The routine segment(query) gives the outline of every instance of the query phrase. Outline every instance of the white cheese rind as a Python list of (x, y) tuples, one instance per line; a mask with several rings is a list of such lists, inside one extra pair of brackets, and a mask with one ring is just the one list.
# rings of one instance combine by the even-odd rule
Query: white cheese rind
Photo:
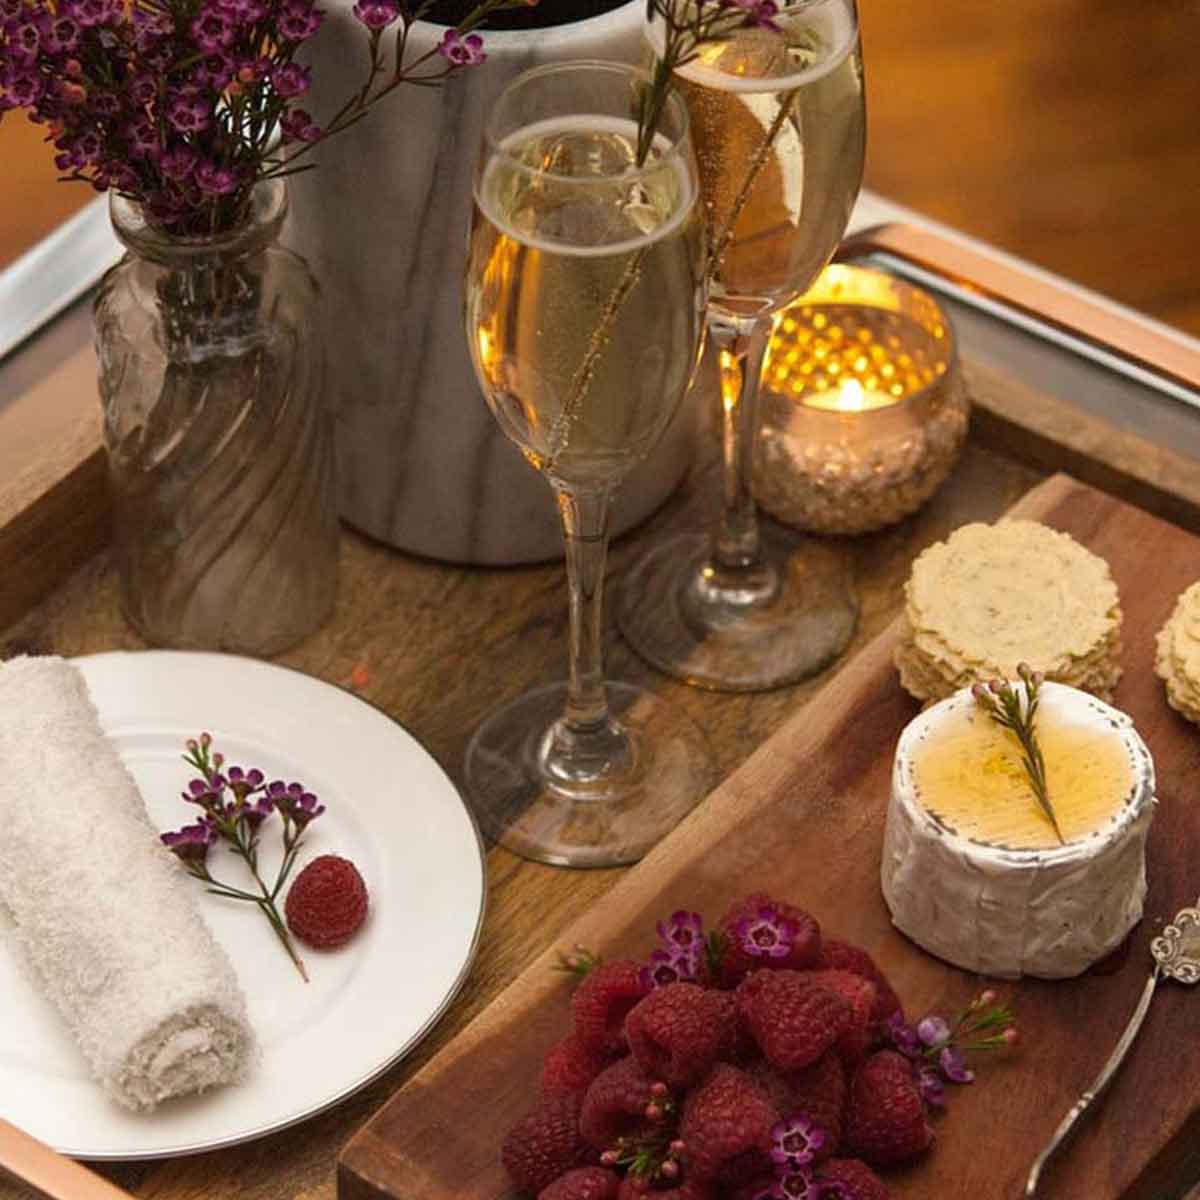
[(1066, 846), (1043, 850), (1014, 850), (983, 844), (951, 832), (934, 820), (917, 798), (912, 756), (917, 743), (936, 736), (937, 726), (962, 705), (975, 704), (967, 689), (926, 710), (906, 727), (897, 746), (881, 864), (881, 886), (895, 926), (930, 953), (972, 972), (1004, 978), (1076, 976), (1117, 947), (1142, 915), (1145, 892), (1145, 846), (1154, 806), (1155, 774), (1150, 753), (1127, 715), (1078, 690), (1047, 682), (1043, 687), (1042, 712), (1057, 709), (1071, 719), (1107, 726), (1121, 739), (1130, 757), (1134, 785), (1120, 813), (1096, 832)]

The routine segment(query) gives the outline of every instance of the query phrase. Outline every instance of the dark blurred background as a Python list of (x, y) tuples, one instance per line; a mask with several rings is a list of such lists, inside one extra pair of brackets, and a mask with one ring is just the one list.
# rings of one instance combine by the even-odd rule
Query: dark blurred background
[[(867, 187), (1200, 336), (1200, 0), (860, 0), (868, 88), (869, 128)], [(0, 267), (45, 233), (92, 195), (83, 185), (58, 185), (40, 130), (16, 114), (0, 122)]]

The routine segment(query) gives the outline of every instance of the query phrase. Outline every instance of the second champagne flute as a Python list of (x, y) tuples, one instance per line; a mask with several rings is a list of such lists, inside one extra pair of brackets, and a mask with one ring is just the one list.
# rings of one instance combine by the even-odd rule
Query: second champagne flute
[[(758, 522), (751, 485), (758, 391), (775, 315), (810, 286), (837, 247), (861, 183), (865, 144), (863, 87), (855, 0), (795, 0), (767, 18), (770, 28), (746, 27), (705, 45), (674, 74), (689, 109), (709, 227), (710, 281), (708, 325), (721, 362), (719, 427), (722, 449), (722, 510), (712, 535), (683, 535), (656, 545), (628, 572), (617, 607), (622, 631), (643, 658), (689, 683), (718, 690), (749, 691), (778, 687), (818, 672), (843, 651), (854, 629), (858, 611), (848, 562), (836, 549)], [(662, 10), (678, 15), (680, 0), (660, 0), (646, 35), (660, 55), (664, 41)]]
[(705, 284), (702, 222), (686, 110), (677, 99), (670, 103), (644, 161), (638, 162), (636, 104), (645, 80), (640, 72), (615, 64), (579, 62), (534, 69), (510, 84), (492, 110), (477, 180), (466, 281), (466, 329), (473, 362), (487, 401), (501, 428), (553, 488), (565, 538), (570, 610), (569, 680), (524, 694), (487, 718), (470, 741), (466, 762), (467, 791), (484, 831), (521, 855), (563, 865), (611, 865), (638, 859), (705, 796), (712, 763), (703, 736), (686, 714), (643, 689), (603, 680), (601, 611), (609, 501), (615, 487), (665, 430), (690, 383), (703, 331)]

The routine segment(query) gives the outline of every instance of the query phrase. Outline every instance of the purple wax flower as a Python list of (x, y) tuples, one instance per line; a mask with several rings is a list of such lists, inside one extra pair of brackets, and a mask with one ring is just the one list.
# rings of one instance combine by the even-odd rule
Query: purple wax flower
[(291, 109), (280, 118), (280, 127), (285, 141), (292, 141), (315, 142), (321, 137), (322, 133), (321, 129), (313, 123), (310, 115), (304, 109)]
[(207, 54), (215, 53), (226, 48), (234, 41), (235, 31), (232, 22), (224, 13), (218, 10), (208, 9), (195, 18), (191, 25), (191, 32), (200, 50)]
[(161, 842), (182, 860), (188, 863), (202, 864), (206, 860), (209, 850), (217, 838), (216, 831), (204, 819), (173, 832), (166, 832), (161, 835)]
[(659, 921), (656, 926), (659, 938), (669, 947), (691, 950), (693, 947), (702, 946), (704, 939), (703, 922), (699, 913), (679, 910), (672, 914), (668, 921)]
[(319, 804), (318, 799), (313, 793), (303, 792), (296, 801), (291, 815), (298, 831), (303, 831), (308, 825), (325, 811), (325, 806)]
[(239, 800), (262, 787), (264, 779), (263, 773), (256, 768), (246, 771), (241, 767), (236, 765), (228, 768), (226, 772), (231, 790)]
[(14, 72), (4, 79), (5, 89), (14, 106), (31, 107), (41, 98), (44, 92), (44, 84), (41, 76), (32, 72)]
[(924, 1102), (932, 1107), (940, 1108), (944, 1106), (944, 1094), (945, 1090), (943, 1080), (935, 1069), (927, 1067), (918, 1072), (918, 1090)]
[(372, 32), (380, 32), (394, 22), (400, 15), (400, 7), (396, 0), (358, 0), (353, 9), (353, 15)]
[(158, 163), (159, 169), (165, 178), (179, 182), (184, 182), (192, 176), (199, 157), (193, 149), (185, 144), (176, 144), (161, 156)]
[(949, 1082), (960, 1084), (967, 1084), (973, 1082), (975, 1078), (974, 1072), (967, 1068), (965, 1058), (962, 1051), (952, 1046), (945, 1046), (939, 1056), (939, 1065), (942, 1073)]
[(695, 955), (685, 951), (658, 949), (651, 953), (648, 964), (642, 968), (639, 977), (644, 986), (651, 988), (662, 987), (675, 982), (693, 982), (697, 980), (699, 960)]
[(0, 19), (5, 21), (19, 19), (24, 13), (24, 0), (0, 0)]
[(96, 116), (107, 118), (114, 118), (122, 113), (122, 105), (118, 97), (111, 92), (102, 91), (92, 93), (88, 102), (92, 113)]
[(948, 1023), (941, 1017), (935, 1014), (929, 1014), (919, 1021), (916, 1027), (917, 1037), (924, 1046), (931, 1047), (947, 1042), (950, 1037), (950, 1029)]
[(154, 101), (158, 94), (158, 84), (155, 78), (148, 74), (144, 73), (133, 77), (126, 86), (127, 95), (137, 107), (145, 107)]
[(778, 1172), (794, 1172), (812, 1163), (817, 1153), (823, 1148), (827, 1139), (825, 1133), (805, 1116), (798, 1114), (774, 1125), (771, 1130), (772, 1144), (769, 1157)]
[(783, 1200), (818, 1200), (824, 1194), (822, 1185), (808, 1170), (801, 1169), (781, 1174), (778, 1179), (776, 1185), (777, 1190), (776, 1195)]
[(777, 958), (786, 957), (791, 951), (798, 929), (796, 922), (784, 916), (772, 905), (765, 904), (760, 907), (755, 915), (743, 917), (736, 923), (733, 933), (743, 951), (751, 956)]
[(280, 36), (283, 40), (297, 43), (308, 39), (317, 32), (324, 20), (324, 11), (301, 3), (288, 3), (278, 15), (276, 26)]
[(276, 68), (272, 73), (271, 82), (277, 94), (284, 99), (290, 99), (301, 95), (309, 89), (309, 75), (307, 69), (294, 62)]
[(482, 38), (476, 34), (469, 34), (464, 37), (455, 29), (449, 29), (438, 46), (438, 52), (454, 66), (462, 67), (480, 64), (486, 59)]
[(65, 53), (73, 50), (77, 47), (80, 36), (80, 28), (77, 22), (69, 17), (60, 17), (53, 22), (52, 31), (57, 51)]
[(149, 117), (143, 114), (136, 117), (125, 127), (124, 132), (131, 156), (135, 158), (146, 158), (156, 156), (160, 149), (159, 132), (156, 123)]
[(244, 807), (239, 814), (239, 820), (247, 826), (253, 834), (261, 825), (274, 811), (274, 805), (268, 796), (261, 796), (255, 802)]
[(182, 90), (169, 97), (166, 114), (168, 122), (179, 132), (184, 133), (204, 131), (208, 126), (211, 118), (210, 105), (201, 96), (190, 90)]
[(902, 1013), (898, 1012), (888, 1018), (886, 1025), (887, 1036), (898, 1051), (910, 1057), (918, 1056), (920, 1052), (920, 1044), (915, 1028), (905, 1021)]
[(75, 0), (71, 13), (80, 26), (85, 28), (98, 26), (106, 23), (115, 15), (119, 15), (119, 5), (115, 14), (114, 7), (110, 0)]
[(226, 195), (236, 191), (238, 184), (237, 175), (232, 168), (209, 162), (201, 162), (194, 170), (195, 183), (201, 192), (210, 195)]
[(42, 42), (41, 35), (36, 25), (31, 22), (25, 22), (17, 27), (15, 31), (9, 34), (7, 48), (10, 54), (29, 59), (35, 59)]

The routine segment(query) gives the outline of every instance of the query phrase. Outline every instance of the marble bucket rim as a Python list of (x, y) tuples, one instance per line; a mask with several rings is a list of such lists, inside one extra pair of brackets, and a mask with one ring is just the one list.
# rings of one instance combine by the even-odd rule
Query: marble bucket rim
[[(644, 0), (625, 0), (613, 9), (582, 20), (555, 25), (521, 30), (482, 30), (488, 57), (509, 52), (524, 52), (535, 46), (544, 52), (552, 52), (561, 47), (569, 48), (581, 36), (604, 36), (610, 29), (629, 28), (628, 13), (636, 13), (638, 24), (644, 24)], [(410, 38), (414, 35), (439, 41), (449, 26), (425, 20), (413, 21)], [(334, 6), (348, 10), (352, 5), (351, 0), (333, 0)]]

